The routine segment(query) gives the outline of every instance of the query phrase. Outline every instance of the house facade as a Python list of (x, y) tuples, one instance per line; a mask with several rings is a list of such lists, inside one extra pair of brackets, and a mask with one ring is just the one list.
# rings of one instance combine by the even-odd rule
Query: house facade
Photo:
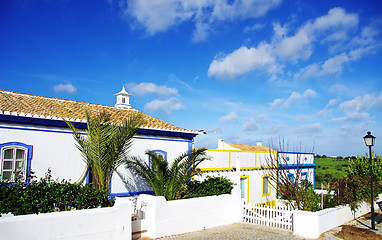
[(277, 183), (282, 182), (282, 180), (288, 178), (289, 181), (295, 181), (308, 180), (314, 184), (314, 174), (315, 166), (313, 153), (289, 152), (278, 152), (268, 148), (259, 143), (256, 145), (251, 145), (227, 143), (220, 139), (218, 142), (218, 149), (208, 149), (207, 152), (212, 161), (206, 161), (199, 165), (200, 169), (203, 173), (202, 178), (221, 176), (225, 177), (236, 183), (236, 169), (240, 168), (240, 189), (242, 201), (249, 203), (272, 205), (276, 205), (277, 193)]
[[(64, 120), (71, 122), (82, 134), (86, 134), (85, 110), (94, 115), (103, 111), (111, 115), (111, 120), (116, 123), (120, 123), (132, 114), (138, 113), (138, 110), (132, 108), (129, 99), (131, 95), (123, 89), (116, 96), (116, 106), (110, 106), (46, 97), (0, 90), (0, 136), (1, 180), (12, 181), (18, 178), (26, 182), (30, 181), (28, 177), (32, 171), (37, 178), (44, 177), (49, 168), (53, 178), (60, 180), (64, 179), (73, 182), (77, 182), (87, 174), (85, 162), (76, 146), (71, 132)], [(144, 152), (148, 150), (160, 153), (170, 162), (177, 156), (192, 149), (194, 139), (200, 132), (181, 128), (145, 114), (141, 113), (146, 123), (136, 133), (129, 154), (140, 157), (148, 162), (148, 157)], [(113, 175), (110, 192), (112, 196), (129, 196), (151, 192), (150, 188), (144, 185), (142, 181), (137, 181), (130, 171), (120, 166)], [(15, 176), (14, 171), (21, 172), (20, 176)]]

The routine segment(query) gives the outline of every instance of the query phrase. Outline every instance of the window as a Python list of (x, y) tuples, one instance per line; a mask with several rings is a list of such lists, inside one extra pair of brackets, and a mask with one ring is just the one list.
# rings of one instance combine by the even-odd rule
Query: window
[(295, 180), (294, 175), (295, 174), (288, 174), (288, 180), (292, 183), (294, 183)]
[[(151, 152), (155, 153), (162, 156), (164, 159), (165, 160), (167, 161), (167, 153), (166, 151), (158, 150), (152, 150)], [(149, 162), (149, 166), (150, 166), (151, 160), (150, 155), (148, 161)]]
[(270, 175), (263, 175), (262, 180), (262, 197), (269, 196), (271, 195), (271, 190)]
[(307, 176), (307, 172), (302, 172), (301, 175), (301, 180), (308, 180)]
[(0, 144), (1, 153), (1, 181), (12, 182), (19, 180), (23, 182), (28, 181), (27, 177), (30, 173), (30, 162), (32, 154), (32, 146), (20, 143), (14, 142), (9, 143)]
[(240, 176), (240, 187), (241, 195), (241, 199), (247, 203), (248, 203), (249, 199), (248, 191), (249, 191), (248, 179), (248, 175), (243, 175), (245, 176)]

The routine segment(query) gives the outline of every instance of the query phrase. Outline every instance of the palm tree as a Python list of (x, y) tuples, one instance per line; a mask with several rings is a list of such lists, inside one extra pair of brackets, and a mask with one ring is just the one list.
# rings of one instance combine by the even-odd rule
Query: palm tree
[(201, 172), (197, 170), (198, 165), (204, 161), (209, 159), (206, 155), (206, 149), (202, 148), (203, 149), (192, 149), (192, 151), (183, 153), (175, 159), (171, 165), (164, 159), (163, 155), (150, 151), (146, 151), (146, 153), (150, 158), (150, 166), (143, 160), (136, 157), (132, 157), (126, 161), (125, 165), (127, 169), (130, 169), (140, 177), (153, 189), (156, 196), (163, 196), (168, 200), (174, 200), (182, 198), (182, 197), (186, 191), (186, 183), (192, 179), (195, 175), (199, 175)]
[[(110, 184), (110, 180), (115, 170), (124, 162), (124, 158), (132, 144), (133, 138), (140, 126), (143, 126), (143, 117), (139, 114), (132, 114), (129, 118), (124, 120), (121, 124), (117, 124), (111, 121), (110, 120), (110, 115), (104, 111), (95, 116), (93, 116), (86, 111), (85, 112), (87, 124), (86, 136), (82, 135), (70, 122), (66, 122), (72, 131), (76, 143), (76, 147), (80, 150), (83, 158), (87, 165), (87, 169), (91, 174), (93, 183), (95, 188), (109, 191)], [(83, 183), (84, 177), (79, 181)]]

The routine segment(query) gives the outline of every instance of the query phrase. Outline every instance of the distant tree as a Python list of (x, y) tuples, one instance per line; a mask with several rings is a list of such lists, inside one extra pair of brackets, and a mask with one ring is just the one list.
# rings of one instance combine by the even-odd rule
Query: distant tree
[[(369, 176), (370, 174), (370, 160), (368, 156), (368, 154), (365, 155), (367, 156), (363, 156), (361, 157), (357, 156), (357, 158), (350, 158), (348, 168), (349, 172), (348, 174), (349, 178), (351, 178), (363, 176)], [(382, 181), (382, 156), (380, 156), (372, 152), (372, 156), (373, 176), (377, 181)]]
[(314, 158), (321, 158), (322, 156), (318, 154), (314, 156), (316, 157)]

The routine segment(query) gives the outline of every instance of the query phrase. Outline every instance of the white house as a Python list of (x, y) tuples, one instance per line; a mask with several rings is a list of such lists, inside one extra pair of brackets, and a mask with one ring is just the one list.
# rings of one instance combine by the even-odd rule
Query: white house
[[(80, 152), (76, 147), (72, 134), (63, 119), (68, 120), (85, 133), (86, 126), (85, 115), (85, 109), (93, 114), (105, 111), (111, 115), (111, 121), (120, 122), (131, 114), (139, 111), (132, 108), (129, 99), (131, 95), (123, 89), (119, 93), (115, 94), (117, 99), (115, 106), (109, 106), (33, 95), (8, 91), (0, 90), (0, 151), (1, 165), (0, 170), (1, 180), (14, 180), (14, 170), (22, 171), (24, 181), (29, 181), (27, 177), (31, 171), (39, 178), (44, 176), (49, 168), (54, 179), (77, 181), (85, 174), (85, 163), (82, 158)], [(132, 155), (139, 156), (148, 161), (148, 156), (144, 154), (146, 150), (150, 150), (161, 153), (170, 161), (179, 155), (192, 149), (194, 139), (200, 132), (187, 130), (142, 113), (146, 123), (140, 128), (135, 136), (130, 153)], [(111, 196), (130, 196), (148, 192), (152, 191), (146, 186), (133, 180), (133, 176), (124, 167), (120, 167), (112, 177)]]
[[(236, 168), (240, 168), (240, 187), (242, 200), (248, 203), (275, 205), (277, 197), (277, 182), (282, 173), (292, 181), (300, 181), (304, 179), (308, 180), (314, 184), (314, 174), (315, 166), (313, 153), (287, 152), (278, 152), (264, 146), (259, 142), (255, 145), (251, 145), (228, 143), (221, 139), (218, 142), (218, 149), (208, 149), (207, 152), (213, 161), (206, 161), (199, 165), (200, 169), (203, 173), (203, 178), (209, 177), (220, 176), (226, 177), (234, 182), (236, 175)], [(281, 170), (276, 173), (275, 169)]]

